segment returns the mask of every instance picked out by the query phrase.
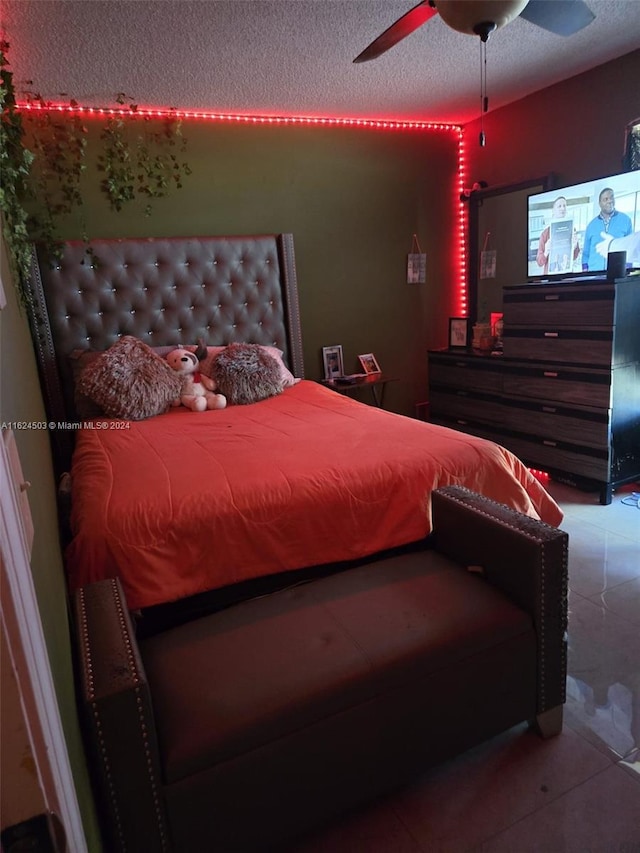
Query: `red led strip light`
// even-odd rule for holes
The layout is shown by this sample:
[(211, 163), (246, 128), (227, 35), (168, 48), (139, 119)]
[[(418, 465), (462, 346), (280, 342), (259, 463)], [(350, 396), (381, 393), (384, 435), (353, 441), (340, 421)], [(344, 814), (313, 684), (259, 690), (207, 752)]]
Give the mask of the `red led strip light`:
[(467, 248), (466, 237), (468, 229), (468, 205), (463, 202), (462, 197), (465, 185), (467, 168), (465, 144), (462, 128), (458, 128), (458, 174), (456, 192), (458, 241), (458, 279), (457, 296), (458, 304), (454, 311), (461, 316), (468, 316), (467, 265)]
[(458, 235), (458, 279), (456, 312), (464, 316), (468, 311), (466, 248), (467, 207), (459, 200), (464, 187), (465, 171), (465, 161), (462, 129), (458, 125), (434, 122), (315, 117), (311, 116), (282, 116), (215, 113), (192, 110), (138, 108), (134, 111), (125, 107), (89, 107), (81, 105), (25, 102), (18, 104), (19, 109), (26, 111), (47, 111), (79, 114), (98, 118), (116, 116), (133, 119), (140, 118), (164, 118), (169, 117), (261, 125), (308, 125), (370, 128), (374, 129), (452, 131), (458, 135), (458, 175), (455, 189)]
[(429, 122), (371, 119), (318, 117), (308, 116), (282, 116), (214, 113), (203, 111), (159, 108), (155, 109), (138, 107), (134, 111), (126, 107), (90, 107), (78, 105), (48, 103), (44, 105), (38, 102), (24, 102), (18, 104), (19, 109), (35, 111), (51, 111), (77, 113), (101, 117), (118, 116), (132, 118), (140, 117), (155, 118), (165, 118), (171, 116), (184, 119), (198, 119), (255, 124), (300, 124), (354, 126), (373, 128), (429, 130), (460, 131), (459, 126), (452, 124)]

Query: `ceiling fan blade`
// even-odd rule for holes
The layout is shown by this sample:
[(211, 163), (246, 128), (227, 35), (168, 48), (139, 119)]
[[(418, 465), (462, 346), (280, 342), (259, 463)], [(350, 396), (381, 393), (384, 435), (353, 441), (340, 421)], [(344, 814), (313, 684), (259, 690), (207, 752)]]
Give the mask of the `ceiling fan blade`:
[(378, 37), (353, 60), (354, 63), (359, 63), (374, 59), (381, 55), (418, 28), (437, 13), (435, 7), (431, 5), (430, 0), (423, 0), (395, 22)]
[(593, 21), (595, 16), (583, 0), (555, 0), (551, 3), (547, 0), (529, 0), (529, 3), (519, 15), (531, 23), (555, 34), (562, 36), (571, 36), (585, 27)]

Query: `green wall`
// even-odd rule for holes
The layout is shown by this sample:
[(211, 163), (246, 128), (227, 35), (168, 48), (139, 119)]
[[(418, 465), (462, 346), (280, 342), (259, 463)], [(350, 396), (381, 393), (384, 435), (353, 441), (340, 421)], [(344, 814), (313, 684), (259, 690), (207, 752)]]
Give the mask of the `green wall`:
[[(192, 175), (185, 180), (183, 189), (155, 203), (151, 217), (145, 217), (135, 202), (118, 214), (112, 213), (96, 189), (100, 176), (90, 162), (85, 188), (87, 203), (84, 211), (89, 237), (210, 235), (293, 232), (296, 251), (306, 375), (310, 378), (321, 378), (321, 346), (342, 344), (347, 372), (356, 371), (358, 353), (374, 352), (384, 371), (399, 379), (387, 388), (386, 405), (408, 415), (426, 394), (426, 349), (446, 342), (448, 306), (453, 305), (453, 277), (457, 270), (455, 219), (458, 136), (456, 131), (395, 130), (301, 125), (256, 125), (194, 120), (184, 124)], [(406, 262), (414, 232), (427, 258), (427, 284), (406, 284)], [(89, 151), (94, 151), (101, 122), (89, 120)], [(82, 232), (78, 221), (66, 221), (63, 238), (79, 237)]]

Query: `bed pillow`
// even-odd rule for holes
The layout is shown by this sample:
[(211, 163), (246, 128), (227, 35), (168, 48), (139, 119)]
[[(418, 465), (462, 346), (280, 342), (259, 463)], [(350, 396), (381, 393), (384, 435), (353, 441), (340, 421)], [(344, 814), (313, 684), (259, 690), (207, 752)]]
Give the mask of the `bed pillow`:
[(284, 362), (283, 357), (283, 351), (273, 346), (264, 346), (263, 349), (269, 354), (277, 360), (278, 364), (283, 388), (292, 386), (301, 381), (299, 378), (295, 378)]
[[(103, 351), (79, 348), (72, 351), (68, 358), (72, 376), (75, 412), (79, 420), (85, 420), (97, 418), (106, 414), (104, 410), (80, 389), (80, 378), (85, 369), (103, 355)], [(161, 347), (149, 347), (153, 352), (164, 359), (176, 347), (172, 345)], [(195, 352), (196, 345), (184, 347)]]
[(91, 360), (81, 373), (76, 388), (76, 400), (87, 398), (107, 416), (131, 420), (139, 420), (159, 414), (167, 410), (173, 400), (179, 397), (182, 386), (182, 378), (171, 368), (167, 362), (143, 342), (131, 336), (124, 336), (107, 350)]
[(80, 378), (87, 367), (100, 357), (101, 353), (97, 351), (80, 349), (76, 349), (70, 354), (69, 359), (72, 375), (75, 413), (78, 419), (83, 420), (88, 420), (105, 415), (104, 411), (90, 398), (80, 390)]
[[(265, 352), (274, 358), (278, 365), (282, 389), (283, 388), (292, 386), (301, 381), (295, 378), (285, 364), (283, 358), (283, 351), (274, 346), (258, 345)], [(207, 346), (207, 357), (200, 364), (200, 369), (202, 373), (213, 378), (214, 364), (217, 357), (227, 347), (221, 346)]]
[[(85, 395), (79, 388), (80, 377), (85, 369), (103, 354), (98, 351), (87, 349), (76, 349), (70, 354), (69, 359), (72, 374), (74, 393), (74, 403), (77, 416), (82, 420), (97, 418), (105, 415), (104, 410), (93, 400)], [(283, 351), (274, 346), (260, 345), (261, 349), (276, 359), (279, 367), (282, 388), (290, 387), (300, 382), (289, 370), (283, 360)], [(200, 372), (213, 379), (213, 367), (216, 358), (227, 346), (207, 346), (207, 355), (200, 363)], [(177, 345), (164, 345), (166, 346), (150, 347), (152, 351), (164, 359)], [(195, 352), (198, 347), (194, 344), (184, 345), (184, 348)]]
[(253, 403), (281, 393), (283, 386), (278, 361), (260, 345), (253, 344), (231, 343), (215, 356), (212, 366), (212, 378), (217, 382), (217, 390), (225, 396), (231, 405), (240, 405)]

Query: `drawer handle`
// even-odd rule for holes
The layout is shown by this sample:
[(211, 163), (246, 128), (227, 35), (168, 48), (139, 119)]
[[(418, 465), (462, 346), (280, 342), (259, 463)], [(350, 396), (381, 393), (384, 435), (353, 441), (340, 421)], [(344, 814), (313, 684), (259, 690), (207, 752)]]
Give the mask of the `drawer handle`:
[(545, 301), (557, 300), (561, 297), (557, 294), (553, 295), (545, 295), (544, 297)]
[(546, 337), (553, 337), (557, 338), (558, 336), (558, 332), (545, 332), (544, 335)]
[(456, 361), (455, 366), (461, 368), (466, 368), (468, 365), (464, 362), (457, 362)]
[(550, 413), (554, 413), (558, 410), (554, 407), (552, 407), (542, 406), (542, 411)]
[(467, 423), (465, 420), (461, 420), (459, 419), (455, 422), (461, 425), (467, 425)]
[(544, 371), (543, 374), (546, 377), (552, 378), (556, 378), (558, 377), (558, 373), (557, 372), (549, 371)]
[(549, 440), (543, 440), (543, 444), (548, 446), (555, 447), (557, 446), (557, 443)]
[(461, 396), (466, 397), (468, 394), (468, 392), (464, 390), (458, 390), (455, 392), (457, 396)]

